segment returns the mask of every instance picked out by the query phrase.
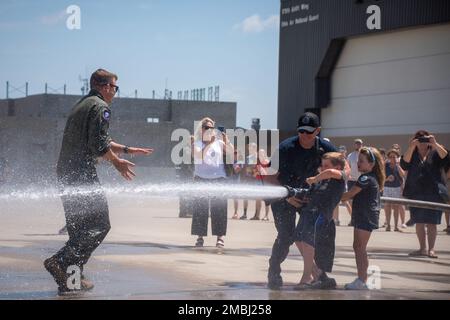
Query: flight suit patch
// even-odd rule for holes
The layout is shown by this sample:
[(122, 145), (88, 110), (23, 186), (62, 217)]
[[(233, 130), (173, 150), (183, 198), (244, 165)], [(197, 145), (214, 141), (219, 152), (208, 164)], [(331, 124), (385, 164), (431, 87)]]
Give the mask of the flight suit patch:
[(111, 114), (111, 112), (107, 110), (106, 109), (103, 113), (103, 119), (107, 121), (109, 121)]

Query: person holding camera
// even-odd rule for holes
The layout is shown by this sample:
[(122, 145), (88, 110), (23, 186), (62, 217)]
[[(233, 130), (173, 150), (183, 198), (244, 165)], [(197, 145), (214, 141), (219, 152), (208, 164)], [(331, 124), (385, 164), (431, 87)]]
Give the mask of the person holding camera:
[[(419, 130), (411, 140), (408, 149), (401, 159), (401, 166), (403, 170), (407, 170), (408, 174), (403, 192), (403, 196), (410, 199), (417, 200), (441, 203), (448, 203), (448, 194), (445, 180), (443, 176), (442, 172), (445, 167), (450, 161), (448, 151), (436, 141), (435, 137), (425, 130)], [(411, 252), (409, 256), (427, 256), (433, 258), (437, 258), (434, 248), (437, 235), (437, 227), (441, 222), (442, 214), (442, 210), (436, 210), (410, 207), (411, 218), (416, 224), (416, 232), (420, 246), (419, 250)], [(426, 249), (426, 238), (428, 238), (428, 252)]]

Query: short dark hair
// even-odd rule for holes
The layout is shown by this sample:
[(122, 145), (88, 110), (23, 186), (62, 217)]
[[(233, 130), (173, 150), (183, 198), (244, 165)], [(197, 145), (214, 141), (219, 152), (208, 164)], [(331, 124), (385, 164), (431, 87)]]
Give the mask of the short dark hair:
[(90, 80), (90, 88), (92, 89), (100, 87), (106, 85), (112, 81), (113, 79), (118, 80), (118, 76), (115, 74), (108, 71), (104, 69), (98, 69), (91, 75)]

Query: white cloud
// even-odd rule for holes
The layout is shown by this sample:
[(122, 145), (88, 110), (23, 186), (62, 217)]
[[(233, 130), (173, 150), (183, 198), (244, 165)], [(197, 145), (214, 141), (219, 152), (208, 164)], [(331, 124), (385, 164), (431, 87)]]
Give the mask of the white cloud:
[(253, 15), (248, 17), (243, 20), (243, 21), (239, 23), (234, 26), (234, 30), (240, 30), (245, 33), (259, 33), (272, 28), (277, 28), (279, 25), (279, 15), (270, 15), (267, 19), (263, 19), (257, 14)]
[(39, 19), (40, 23), (46, 25), (55, 25), (59, 23), (64, 20), (67, 16), (67, 15), (64, 9), (63, 11), (62, 11), (52, 14), (44, 16), (41, 16)]

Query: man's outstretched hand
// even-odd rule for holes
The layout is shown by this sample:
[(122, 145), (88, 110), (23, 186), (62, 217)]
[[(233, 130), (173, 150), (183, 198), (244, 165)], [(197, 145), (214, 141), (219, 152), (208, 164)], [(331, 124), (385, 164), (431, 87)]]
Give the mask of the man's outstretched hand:
[(114, 166), (120, 173), (125, 179), (131, 181), (136, 175), (132, 169), (135, 165), (135, 164), (127, 160), (118, 158), (111, 162)]
[(150, 155), (153, 153), (154, 149), (150, 148), (143, 148), (129, 147), (128, 149), (128, 153), (132, 155)]

